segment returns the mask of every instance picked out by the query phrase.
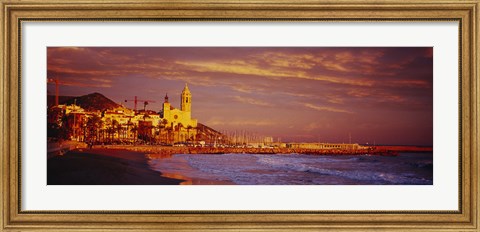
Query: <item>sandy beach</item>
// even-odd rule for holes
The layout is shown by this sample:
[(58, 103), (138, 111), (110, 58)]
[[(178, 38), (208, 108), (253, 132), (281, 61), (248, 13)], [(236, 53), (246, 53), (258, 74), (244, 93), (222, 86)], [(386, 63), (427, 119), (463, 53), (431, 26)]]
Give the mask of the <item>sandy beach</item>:
[(161, 173), (150, 169), (147, 162), (149, 160), (145, 157), (145, 153), (124, 150), (93, 148), (95, 149), (78, 149), (70, 151), (61, 156), (57, 156), (47, 160), (47, 184), (50, 185), (177, 185), (183, 182), (183, 180), (170, 178), (161, 176)]

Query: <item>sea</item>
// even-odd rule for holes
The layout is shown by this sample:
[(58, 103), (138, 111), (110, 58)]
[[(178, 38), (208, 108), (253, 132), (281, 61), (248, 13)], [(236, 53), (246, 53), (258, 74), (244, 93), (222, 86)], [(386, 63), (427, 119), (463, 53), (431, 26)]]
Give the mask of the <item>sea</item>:
[(183, 184), (216, 185), (223, 185), (227, 184), (236, 185), (433, 185), (433, 152), (423, 153), (401, 153), (397, 156), (351, 155), (319, 155), (297, 154), (177, 154), (170, 157), (150, 159), (149, 164), (152, 169), (159, 171), (165, 176), (188, 180)]

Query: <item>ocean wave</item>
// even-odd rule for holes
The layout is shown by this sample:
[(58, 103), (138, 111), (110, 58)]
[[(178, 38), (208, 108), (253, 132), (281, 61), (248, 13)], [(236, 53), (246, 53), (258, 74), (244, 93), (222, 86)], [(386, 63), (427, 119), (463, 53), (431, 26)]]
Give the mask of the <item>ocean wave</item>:
[[(230, 181), (240, 185), (319, 185), (330, 184), (393, 185), (429, 185), (433, 183), (425, 167), (415, 167), (397, 159), (384, 159), (380, 157), (346, 156), (320, 156), (292, 154), (224, 154), (218, 155), (180, 154), (164, 160), (158, 164), (159, 171), (165, 170), (182, 173), (189, 177), (194, 178)], [(181, 162), (174, 162), (175, 159), (184, 160)], [(409, 163), (416, 163), (410, 159)], [(421, 164), (428, 164), (427, 161)], [(184, 166), (188, 163), (188, 168)]]
[(339, 169), (323, 168), (315, 166), (310, 163), (305, 163), (305, 160), (279, 159), (273, 156), (256, 156), (259, 158), (257, 162), (278, 170), (295, 171), (299, 172), (316, 173), (322, 175), (326, 175), (363, 181), (374, 184), (411, 184), (415, 185), (428, 184), (432, 184), (432, 181), (427, 179), (414, 177), (409, 175), (404, 175), (396, 173), (391, 173), (375, 171), (354, 170), (353, 166), (351, 170)]

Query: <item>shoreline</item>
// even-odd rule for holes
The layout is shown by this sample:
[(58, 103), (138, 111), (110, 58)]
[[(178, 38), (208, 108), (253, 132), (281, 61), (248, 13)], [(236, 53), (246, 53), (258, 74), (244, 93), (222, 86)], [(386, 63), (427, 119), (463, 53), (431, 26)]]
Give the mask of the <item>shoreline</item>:
[[(187, 160), (178, 158), (172, 159), (174, 154), (167, 156), (159, 156), (155, 154), (146, 154), (146, 156), (149, 160), (148, 162), (149, 166), (152, 170), (156, 170), (162, 173), (162, 177), (185, 180), (179, 185), (237, 185), (233, 181), (223, 180), (216, 180), (200, 178), (195, 178), (190, 176), (196, 176), (193, 173), (197, 171), (197, 170), (188, 164)], [(171, 167), (175, 167), (174, 170), (156, 167), (154, 162), (160, 162), (166, 166)], [(176, 160), (175, 162), (171, 162), (171, 160)], [(167, 163), (167, 165), (164, 164)]]
[(180, 185), (237, 185), (236, 183), (229, 181), (222, 181), (205, 179), (197, 178), (192, 178), (176, 173), (174, 173), (162, 172), (162, 177), (170, 178), (175, 179), (180, 179), (184, 181), (179, 184)]

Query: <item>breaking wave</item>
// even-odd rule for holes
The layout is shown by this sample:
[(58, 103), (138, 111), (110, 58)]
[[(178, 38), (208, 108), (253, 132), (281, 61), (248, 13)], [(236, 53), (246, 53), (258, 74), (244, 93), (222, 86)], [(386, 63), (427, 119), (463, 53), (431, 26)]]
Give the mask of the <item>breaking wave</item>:
[[(409, 154), (396, 157), (364, 156), (332, 156), (328, 155), (320, 156), (297, 154), (230, 154), (214, 155), (182, 154), (158, 160), (153, 160), (151, 164), (152, 168), (164, 172), (180, 172), (184, 177), (232, 182), (241, 185), (429, 185), (433, 184), (432, 153), (428, 154)], [(175, 160), (182, 160), (184, 164), (180, 170), (175, 164)]]

